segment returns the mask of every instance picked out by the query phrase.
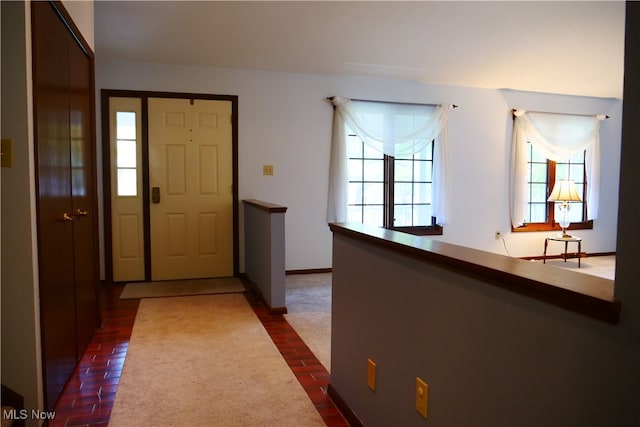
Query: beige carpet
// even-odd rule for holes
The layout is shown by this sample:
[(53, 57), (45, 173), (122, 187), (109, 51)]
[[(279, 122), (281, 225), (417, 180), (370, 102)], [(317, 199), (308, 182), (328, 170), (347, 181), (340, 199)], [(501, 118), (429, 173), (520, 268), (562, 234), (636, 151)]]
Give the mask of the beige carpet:
[[(576, 272), (597, 276), (611, 280), (615, 280), (615, 270), (616, 256), (592, 256), (590, 257), (584, 257), (580, 259), (580, 267), (578, 267), (578, 261), (576, 258), (568, 259), (566, 262), (561, 259), (547, 259), (545, 265), (547, 265), (559, 268), (569, 269)], [(542, 263), (542, 261), (540, 260), (536, 262)]]
[(330, 372), (331, 367), (331, 273), (286, 275), (286, 303), (288, 313), (284, 315), (286, 319), (326, 369)]
[(109, 424), (115, 427), (168, 426), (325, 426), (324, 422), (257, 318), (242, 294), (219, 294), (215, 295), (147, 299), (141, 300)]
[(227, 277), (225, 278), (184, 280), (145, 282), (130, 283), (126, 284), (120, 296), (121, 299), (162, 297), (173, 296), (199, 295), (223, 293), (241, 292), (246, 291), (241, 281), (235, 277)]

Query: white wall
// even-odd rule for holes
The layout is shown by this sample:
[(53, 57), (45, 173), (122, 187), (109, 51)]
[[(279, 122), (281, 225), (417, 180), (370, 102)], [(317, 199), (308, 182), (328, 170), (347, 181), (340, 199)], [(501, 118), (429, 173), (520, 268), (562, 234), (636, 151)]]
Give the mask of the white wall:
[(2, 168), (1, 177), (1, 238), (2, 340), (2, 383), (24, 396), (25, 407), (30, 409), (43, 408), (37, 258), (34, 162), (32, 86), (31, 81), (31, 33), (30, 4), (21, 2), (1, 2), (2, 34), (2, 118), (2, 138), (13, 139), (13, 166)]
[(82, 34), (86, 41), (92, 49), (95, 49), (94, 34), (94, 0), (87, 1), (83, 0), (62, 0), (63, 5)]
[[(449, 102), (460, 106), (449, 114), (452, 172), (452, 196), (450, 221), (440, 240), (504, 254), (503, 243), (494, 239), (494, 232), (502, 231), (511, 256), (533, 256), (542, 254), (545, 233), (511, 233), (508, 212), (508, 167), (512, 121), (510, 111), (514, 107), (533, 110), (587, 114), (604, 113), (613, 116), (602, 124), (602, 192), (600, 214), (593, 230), (581, 231), (584, 251), (592, 252), (615, 252), (621, 116), (621, 101), (617, 100), (438, 85), (417, 82), (376, 78), (323, 75), (311, 75), (142, 63), (102, 61), (97, 51), (96, 89), (121, 89), (239, 95), (239, 199), (255, 198), (287, 206), (286, 223), (286, 270), (331, 267), (331, 236), (326, 223), (326, 211), (332, 108), (324, 98), (334, 95), (359, 99), (433, 103)], [(274, 177), (262, 176), (262, 164), (274, 164)]]

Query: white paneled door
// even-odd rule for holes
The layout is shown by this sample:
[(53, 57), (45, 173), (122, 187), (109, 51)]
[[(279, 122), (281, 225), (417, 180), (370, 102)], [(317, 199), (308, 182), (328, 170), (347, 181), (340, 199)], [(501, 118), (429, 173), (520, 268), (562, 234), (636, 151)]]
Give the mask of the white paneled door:
[(152, 280), (163, 280), (233, 276), (233, 197), (231, 101), (148, 98), (148, 120), (151, 268)]
[(142, 100), (138, 98), (111, 97), (109, 100), (110, 150), (111, 171), (110, 175), (111, 191), (112, 255), (113, 265), (113, 280), (117, 282), (128, 281), (139, 281), (145, 279), (144, 226), (142, 179), (142, 131), (141, 124)]

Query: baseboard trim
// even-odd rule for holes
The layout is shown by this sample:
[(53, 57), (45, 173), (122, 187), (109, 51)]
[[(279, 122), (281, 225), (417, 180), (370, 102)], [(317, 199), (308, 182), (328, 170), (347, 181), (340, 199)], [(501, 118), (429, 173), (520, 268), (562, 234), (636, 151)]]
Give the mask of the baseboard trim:
[(286, 275), (310, 274), (328, 273), (332, 273), (332, 268), (320, 268), (316, 269), (307, 269), (293, 270), (289, 270), (285, 271)]
[(339, 394), (332, 385), (333, 384), (329, 383), (327, 389), (327, 394), (331, 399), (336, 407), (342, 414), (345, 419), (351, 427), (364, 427), (364, 425)]
[(280, 307), (272, 307), (268, 304), (258, 286), (253, 283), (248, 277), (245, 273), (240, 273), (236, 276), (241, 280), (248, 294), (254, 299), (259, 299), (264, 305), (269, 313), (273, 315), (280, 315), (287, 314), (287, 310), (286, 306)]
[[(549, 255), (545, 257), (541, 255), (539, 256), (532, 256), (520, 257), (520, 259), (529, 260), (533, 260), (554, 259), (563, 259), (562, 253), (557, 255)], [(604, 256), (615, 256), (617, 252), (599, 252), (591, 253), (581, 252), (581, 258), (595, 257)]]

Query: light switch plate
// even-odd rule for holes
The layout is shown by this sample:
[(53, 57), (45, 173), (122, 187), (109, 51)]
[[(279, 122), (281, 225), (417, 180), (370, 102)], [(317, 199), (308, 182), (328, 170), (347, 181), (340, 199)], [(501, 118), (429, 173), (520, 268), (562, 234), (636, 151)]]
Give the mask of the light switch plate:
[(416, 376), (416, 403), (415, 401), (417, 411), (422, 417), (427, 418), (428, 389), (428, 384), (420, 378)]
[(375, 362), (373, 360), (369, 359), (367, 361), (367, 384), (369, 388), (373, 391), (375, 391), (376, 387), (376, 370), (377, 366)]

